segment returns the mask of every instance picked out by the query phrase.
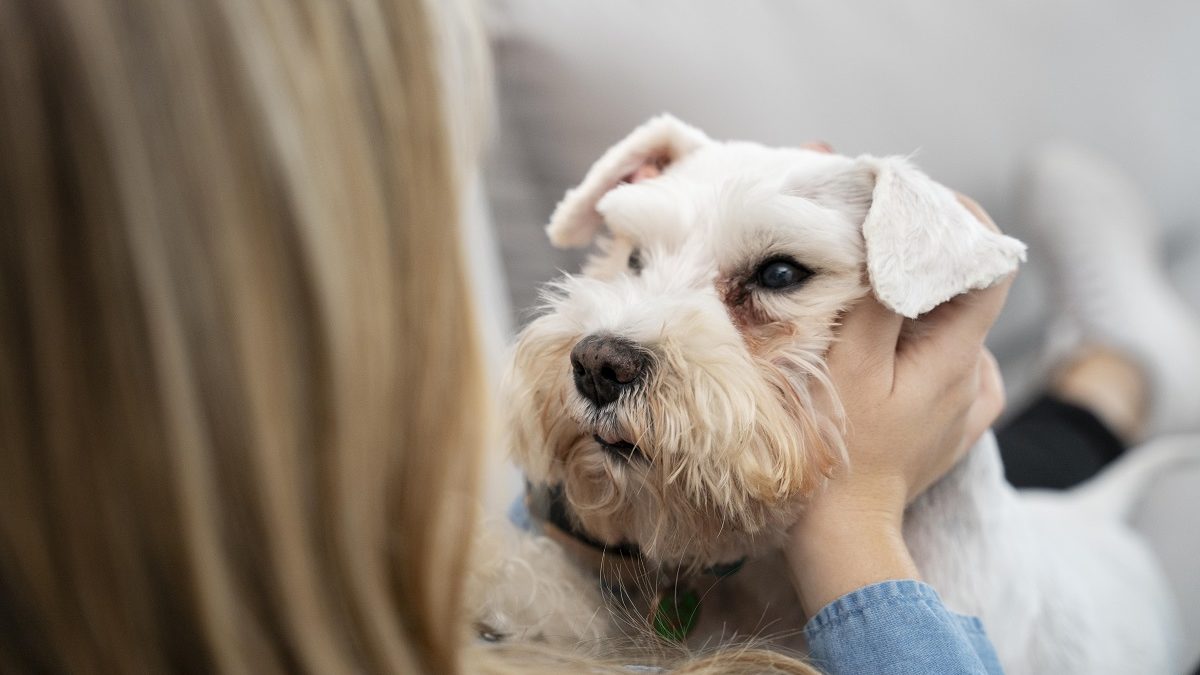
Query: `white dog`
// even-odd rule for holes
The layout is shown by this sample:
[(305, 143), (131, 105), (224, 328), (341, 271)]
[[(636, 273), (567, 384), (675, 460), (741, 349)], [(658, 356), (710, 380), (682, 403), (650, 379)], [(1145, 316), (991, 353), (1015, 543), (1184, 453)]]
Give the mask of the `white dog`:
[[(689, 640), (734, 639), (748, 632), (796, 632), (802, 620), (777, 551), (804, 501), (848, 456), (836, 403), (822, 363), (841, 313), (870, 292), (895, 312), (913, 319), (955, 295), (991, 284), (1013, 271), (1024, 257), (1024, 244), (986, 229), (946, 190), (901, 158), (849, 157), (739, 142), (717, 142), (668, 115), (648, 121), (607, 152), (558, 206), (547, 229), (556, 246), (600, 246), (581, 274), (552, 284), (546, 312), (521, 332), (504, 393), (509, 448), (530, 481), (534, 513), (549, 531), (609, 552), (596, 565), (631, 559), (651, 577), (611, 574), (608, 583), (677, 588), (690, 574), (706, 580), (704, 608)], [(905, 536), (922, 574), (952, 610), (981, 617), (1007, 671), (1015, 673), (1168, 672), (1177, 623), (1164, 581), (1149, 551), (1121, 522), (1128, 495), (1170, 451), (1142, 453), (1082, 490), (1058, 494), (1019, 494), (1005, 483), (994, 438), (989, 432), (951, 473), (909, 508)]]

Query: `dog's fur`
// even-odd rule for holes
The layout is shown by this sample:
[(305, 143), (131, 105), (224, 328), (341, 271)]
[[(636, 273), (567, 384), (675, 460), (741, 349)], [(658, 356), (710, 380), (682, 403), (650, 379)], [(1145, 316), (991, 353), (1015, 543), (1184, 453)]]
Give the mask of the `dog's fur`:
[[(546, 311), (521, 332), (504, 392), (509, 448), (533, 485), (559, 486), (579, 530), (606, 544), (636, 543), (647, 560), (666, 569), (693, 571), (750, 556), (752, 566), (768, 566), (805, 499), (847, 458), (840, 411), (822, 363), (841, 313), (868, 293), (911, 320), (961, 292), (990, 285), (1014, 270), (1025, 254), (1022, 243), (986, 229), (946, 190), (901, 158), (849, 157), (736, 142), (716, 142), (669, 115), (649, 121), (605, 154), (556, 210), (547, 231), (556, 246), (599, 246), (580, 276), (567, 276), (549, 287)], [(913, 505), (906, 520), (905, 535), (925, 579), (938, 589), (951, 609), (982, 617), (1008, 672), (1161, 672), (1170, 668), (1171, 604), (1153, 559), (1117, 517), (1092, 518), (1073, 496), (1020, 496), (1006, 484), (990, 432), (955, 470)], [(575, 344), (588, 335), (617, 336), (636, 343), (651, 364), (647, 376), (601, 409), (576, 392), (568, 357)], [(703, 633), (738, 631), (737, 621), (713, 621), (712, 612), (801, 620), (785, 576), (741, 573), (711, 592)], [(792, 260), (813, 272), (800, 286), (784, 291), (764, 289), (755, 276), (761, 264), (778, 259)], [(594, 436), (635, 444), (642, 456), (619, 459), (597, 443)]]
[(506, 520), (491, 517), (483, 519), (476, 542), (476, 558), (469, 576), (465, 594), (475, 621), (473, 627), (479, 636), (488, 641), (542, 642), (560, 647), (595, 644), (612, 634), (610, 613), (606, 610), (599, 588), (586, 574), (569, 560), (555, 543), (546, 537), (528, 536)]

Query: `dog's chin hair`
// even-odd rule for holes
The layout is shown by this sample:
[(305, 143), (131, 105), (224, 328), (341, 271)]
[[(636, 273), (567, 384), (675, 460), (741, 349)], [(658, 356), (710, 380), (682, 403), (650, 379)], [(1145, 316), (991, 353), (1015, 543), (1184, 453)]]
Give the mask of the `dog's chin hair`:
[[(571, 446), (564, 461), (564, 483), (573, 514), (590, 522), (594, 525), (599, 521), (619, 520), (627, 506), (633, 501), (629, 493), (631, 480), (628, 474), (634, 469), (624, 466), (615, 466), (601, 453), (596, 451), (591, 441), (582, 441)], [(610, 538), (622, 536), (611, 532), (613, 527), (607, 527)]]
[[(562, 481), (572, 513), (584, 530), (614, 545), (626, 541), (638, 544), (646, 556), (664, 564), (700, 566), (728, 561), (780, 545), (803, 500), (841, 460), (845, 451), (836, 403), (832, 414), (818, 414), (813, 393), (831, 386), (815, 349), (799, 349), (794, 345), (753, 363), (761, 377), (758, 386), (771, 388), (771, 398), (758, 397), (753, 416), (733, 408), (744, 403), (735, 394), (754, 387), (748, 382), (728, 388), (714, 386), (732, 381), (727, 373), (713, 379), (704, 396), (662, 391), (669, 383), (650, 383), (645, 398), (631, 396), (600, 412), (585, 405), (567, 406), (567, 413), (591, 428), (616, 428), (644, 448), (648, 459), (617, 463), (596, 448), (590, 437), (580, 436), (554, 451), (562, 466)], [(694, 386), (706, 379), (702, 373), (688, 372), (682, 376)], [(669, 345), (660, 350), (664, 361), (673, 359)], [(695, 406), (680, 410), (681, 399)]]

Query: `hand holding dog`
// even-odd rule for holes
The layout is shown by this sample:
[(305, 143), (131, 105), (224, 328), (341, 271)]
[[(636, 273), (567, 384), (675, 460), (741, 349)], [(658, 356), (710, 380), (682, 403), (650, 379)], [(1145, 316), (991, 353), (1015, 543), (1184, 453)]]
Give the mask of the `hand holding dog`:
[[(905, 320), (868, 297), (844, 316), (837, 340), (826, 360), (845, 410), (850, 461), (808, 505), (800, 522), (793, 528), (788, 557), (803, 607), (809, 615), (843, 594), (874, 582), (919, 576), (901, 536), (902, 513), (909, 503), (947, 472), (994, 422), (1005, 402), (997, 364), (982, 342), (1004, 303), (1012, 277), (989, 288), (959, 296), (923, 316), (915, 330), (904, 330)], [(962, 197), (963, 204), (985, 224), (996, 227), (974, 202)]]

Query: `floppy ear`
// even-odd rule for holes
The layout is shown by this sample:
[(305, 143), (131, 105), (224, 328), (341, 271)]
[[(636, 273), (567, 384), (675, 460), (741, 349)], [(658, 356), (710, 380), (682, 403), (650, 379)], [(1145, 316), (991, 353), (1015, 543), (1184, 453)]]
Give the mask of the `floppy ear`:
[(663, 114), (647, 121), (610, 149), (596, 161), (578, 186), (568, 191), (556, 208), (546, 229), (552, 244), (560, 248), (585, 247), (592, 241), (604, 222), (595, 207), (603, 196), (622, 182), (630, 182), (644, 173), (643, 167), (654, 173), (710, 141), (704, 133), (668, 114)]
[(988, 287), (1015, 270), (1025, 258), (1026, 246), (1018, 240), (992, 231), (969, 212), (949, 189), (935, 182), (905, 159), (898, 157), (879, 158), (864, 156), (855, 160), (858, 166), (874, 175), (871, 205), (861, 226), (866, 248), (867, 269), (875, 294), (882, 303), (903, 316), (914, 318), (955, 296), (970, 290)]

